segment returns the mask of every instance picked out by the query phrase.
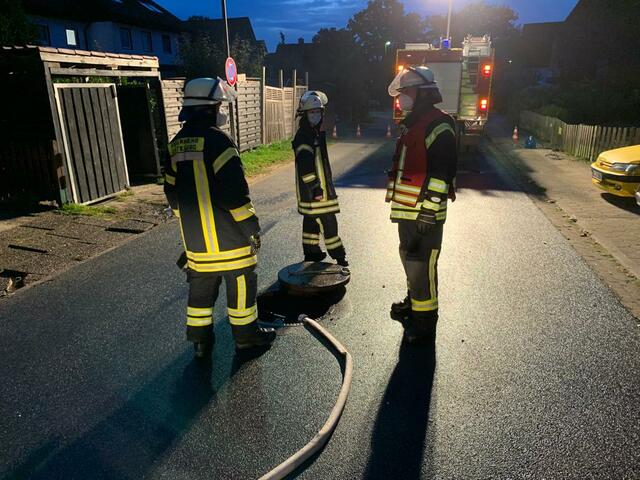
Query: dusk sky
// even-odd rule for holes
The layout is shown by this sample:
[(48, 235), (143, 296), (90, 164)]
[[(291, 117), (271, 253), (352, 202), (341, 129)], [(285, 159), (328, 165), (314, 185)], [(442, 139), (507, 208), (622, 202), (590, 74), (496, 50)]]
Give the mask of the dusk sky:
[[(279, 31), (284, 32), (287, 43), (294, 43), (301, 36), (308, 42), (320, 28), (327, 27), (343, 28), (354, 13), (366, 7), (368, 0), (227, 0), (228, 15), (232, 17), (239, 16), (249, 16), (258, 38), (266, 40), (270, 51), (274, 50), (279, 40)], [(487, 0), (491, 3), (511, 6), (519, 15), (519, 23), (526, 23), (564, 20), (578, 0)], [(183, 20), (194, 14), (220, 18), (220, 0), (155, 0)], [(425, 15), (435, 13), (446, 13), (448, 0), (404, 0), (406, 10)], [(455, 9), (474, 0), (454, 0)]]

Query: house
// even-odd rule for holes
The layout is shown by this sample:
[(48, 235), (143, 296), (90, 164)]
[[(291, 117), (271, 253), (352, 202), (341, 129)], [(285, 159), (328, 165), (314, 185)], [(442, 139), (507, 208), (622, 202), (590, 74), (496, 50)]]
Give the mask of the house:
[(280, 43), (277, 47), (275, 53), (268, 54), (265, 59), (265, 63), (271, 85), (276, 81), (279, 70), (283, 71), (285, 85), (290, 85), (292, 78), (292, 73), (295, 69), (298, 73), (298, 78), (306, 72), (311, 70), (313, 56), (316, 46), (312, 43), (305, 43), (304, 39), (300, 38), (297, 43), (292, 44)]
[(640, 68), (640, 57), (637, 52), (640, 48), (640, 37), (637, 33), (637, 26), (640, 19), (640, 2), (625, 2), (598, 0), (580, 0), (568, 16), (556, 38), (551, 64), (558, 69), (563, 76), (578, 80), (584, 78), (606, 78), (613, 72), (631, 72)]
[(38, 42), (41, 46), (79, 50), (85, 50), (127, 54), (152, 55), (158, 57), (161, 70), (170, 72), (175, 69), (178, 62), (178, 44), (180, 34), (183, 30), (183, 22), (153, 0), (92, 0), (88, 2), (81, 2), (77, 0), (22, 0), (25, 11), (38, 30), (39, 37)]

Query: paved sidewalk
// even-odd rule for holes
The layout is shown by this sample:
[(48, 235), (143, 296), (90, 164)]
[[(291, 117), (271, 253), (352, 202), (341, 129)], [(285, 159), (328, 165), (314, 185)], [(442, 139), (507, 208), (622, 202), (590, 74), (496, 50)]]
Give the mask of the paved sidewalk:
[(129, 192), (114, 199), (100, 204), (101, 208), (108, 207), (108, 213), (93, 216), (63, 214), (56, 210), (42, 211), (22, 216), (0, 220), (0, 298), (25, 286), (34, 284), (121, 244), (131, 238), (167, 221), (166, 202), (162, 187), (154, 184), (135, 187)]
[(583, 235), (590, 236), (601, 245), (623, 266), (640, 280), (640, 209), (633, 199), (622, 199), (602, 192), (592, 185), (590, 167), (589, 163), (559, 152), (544, 148), (529, 150), (514, 146), (511, 139), (512, 128), (501, 117), (492, 121), (487, 131), (494, 145), (504, 152), (508, 153), (510, 158), (523, 173), (539, 187), (549, 202), (555, 202), (583, 231)]

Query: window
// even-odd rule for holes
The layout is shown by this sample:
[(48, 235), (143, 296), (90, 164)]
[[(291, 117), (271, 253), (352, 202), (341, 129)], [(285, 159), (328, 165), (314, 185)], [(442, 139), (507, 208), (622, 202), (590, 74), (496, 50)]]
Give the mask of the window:
[(163, 52), (166, 53), (172, 53), (172, 45), (171, 38), (170, 36), (165, 34), (166, 35), (162, 35)]
[(143, 31), (142, 33), (142, 37), (143, 49), (148, 52), (153, 52), (152, 33), (147, 31)]
[(49, 27), (46, 25), (37, 24), (39, 25), (36, 25), (38, 33), (38, 43), (41, 45), (49, 45), (51, 44), (50, 40), (50, 36)]
[(132, 34), (130, 29), (126, 28), (120, 28), (121, 45), (123, 49), (129, 50), (133, 50)]
[(77, 38), (77, 31), (74, 29), (70, 29), (68, 28), (65, 30), (66, 34), (66, 42), (68, 46), (76, 46), (78, 45)]

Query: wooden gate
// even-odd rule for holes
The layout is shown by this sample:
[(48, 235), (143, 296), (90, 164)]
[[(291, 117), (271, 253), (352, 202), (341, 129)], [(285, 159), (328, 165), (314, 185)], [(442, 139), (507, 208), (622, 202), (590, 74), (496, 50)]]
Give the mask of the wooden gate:
[(117, 92), (114, 84), (55, 84), (55, 94), (60, 122), (62, 129), (67, 167), (74, 202), (84, 204), (98, 201), (114, 195), (128, 187), (129, 182), (117, 101)]

